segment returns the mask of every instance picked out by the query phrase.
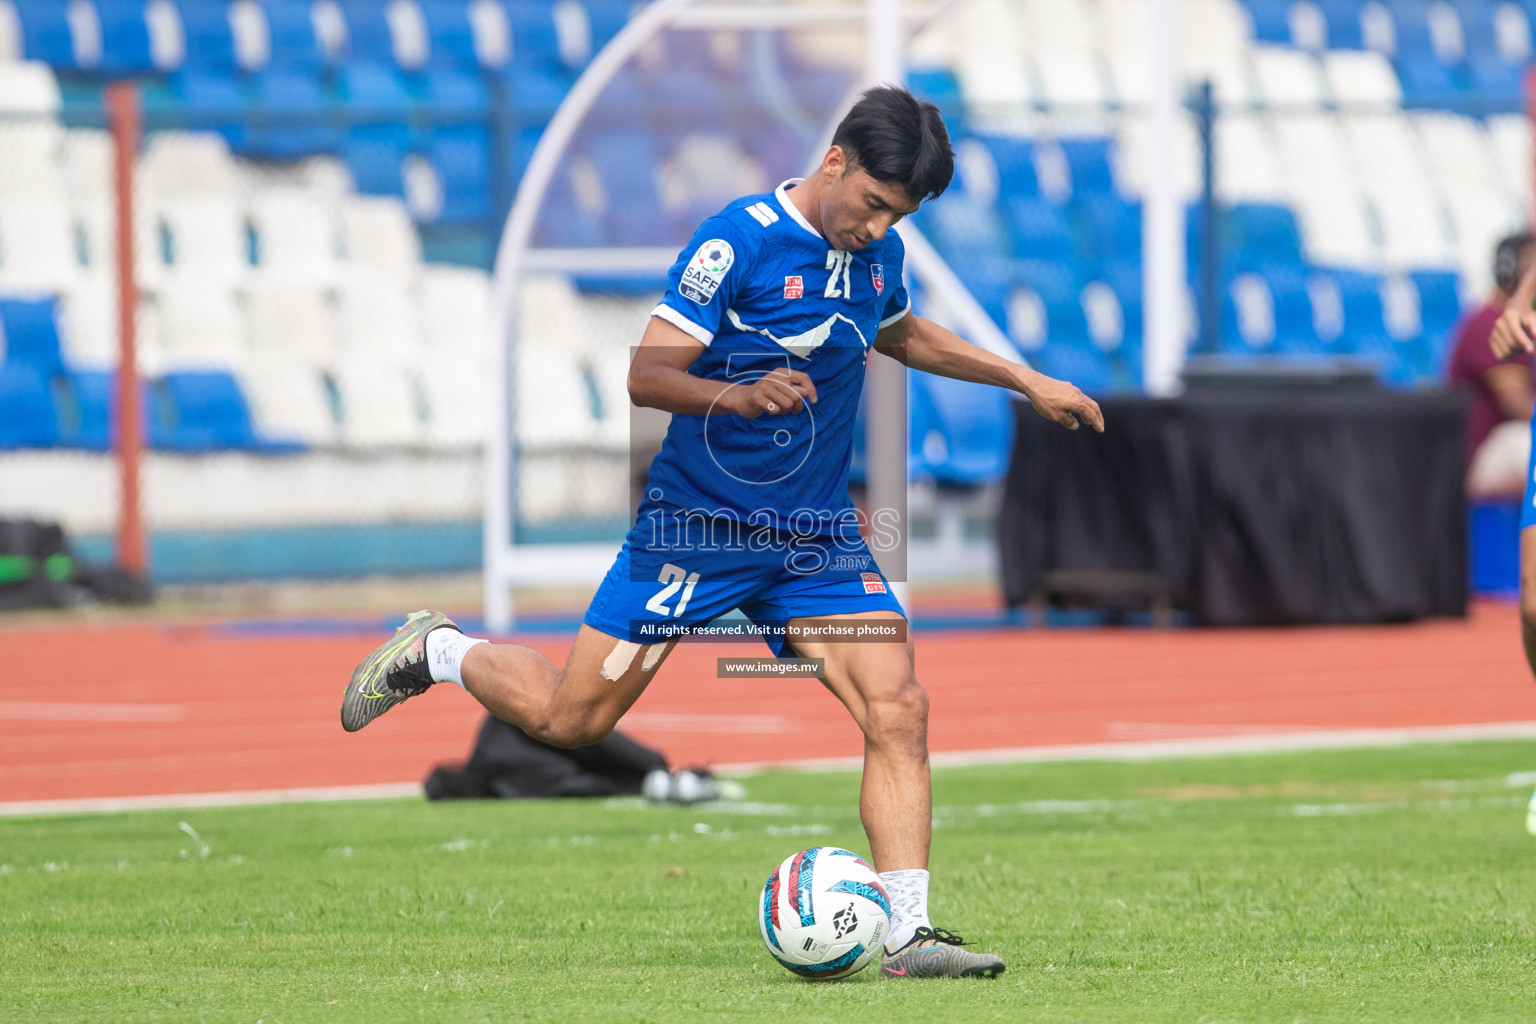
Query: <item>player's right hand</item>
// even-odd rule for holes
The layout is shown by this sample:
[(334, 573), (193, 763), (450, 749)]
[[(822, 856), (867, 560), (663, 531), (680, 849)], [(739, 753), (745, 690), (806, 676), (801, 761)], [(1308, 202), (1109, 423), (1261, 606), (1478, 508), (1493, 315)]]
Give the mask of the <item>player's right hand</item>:
[(778, 368), (752, 383), (734, 386), (721, 396), (721, 401), (730, 411), (747, 419), (755, 419), (763, 415), (775, 416), (790, 413), (798, 413), (802, 410), (804, 401), (817, 402), (817, 393), (814, 383), (805, 372), (787, 368)]
[(1506, 309), (1496, 323), (1490, 338), (1490, 345), (1497, 358), (1503, 360), (1520, 353), (1536, 353), (1536, 311)]

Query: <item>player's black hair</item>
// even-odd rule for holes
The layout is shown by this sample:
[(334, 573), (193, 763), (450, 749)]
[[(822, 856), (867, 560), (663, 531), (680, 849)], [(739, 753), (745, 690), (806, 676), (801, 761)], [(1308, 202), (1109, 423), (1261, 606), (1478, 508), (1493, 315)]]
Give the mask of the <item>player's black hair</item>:
[(920, 202), (938, 197), (948, 186), (954, 173), (954, 153), (939, 109), (931, 102), (919, 99), (902, 87), (877, 86), (867, 90), (837, 126), (831, 143), (843, 149), (850, 168), (859, 168), (878, 181), (900, 184), (913, 200)]
[(1512, 294), (1518, 285), (1519, 274), (1529, 250), (1536, 242), (1536, 236), (1528, 232), (1522, 232), (1507, 236), (1499, 241), (1495, 251), (1494, 262), (1494, 277), (1498, 289), (1506, 295)]

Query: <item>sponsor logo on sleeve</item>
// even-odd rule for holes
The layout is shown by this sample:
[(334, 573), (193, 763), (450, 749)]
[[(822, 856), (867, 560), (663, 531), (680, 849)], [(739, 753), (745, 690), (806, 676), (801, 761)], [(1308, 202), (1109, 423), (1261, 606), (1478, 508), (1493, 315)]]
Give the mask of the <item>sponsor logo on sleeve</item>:
[(690, 260), (683, 273), (679, 286), (679, 292), (683, 297), (702, 305), (708, 304), (734, 262), (734, 251), (729, 243), (720, 239), (712, 239), (702, 244)]
[(803, 279), (801, 275), (792, 275), (784, 277), (784, 289), (783, 296), (785, 300), (794, 299), (798, 299), (802, 297), (804, 293)]
[(865, 594), (887, 593), (887, 587), (880, 573), (867, 573), (860, 573)]
[(877, 297), (883, 295), (884, 281), (884, 269), (882, 264), (871, 264), (870, 267), (871, 278)]

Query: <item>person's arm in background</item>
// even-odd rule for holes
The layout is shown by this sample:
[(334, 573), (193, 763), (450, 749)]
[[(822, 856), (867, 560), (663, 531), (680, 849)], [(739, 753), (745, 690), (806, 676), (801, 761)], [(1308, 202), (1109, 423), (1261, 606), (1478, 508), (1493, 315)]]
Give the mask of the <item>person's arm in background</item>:
[[(1522, 276), (1514, 292), (1506, 303), (1504, 312), (1496, 323), (1490, 338), (1490, 346), (1498, 359), (1503, 360), (1520, 352), (1536, 353), (1536, 311), (1532, 308), (1536, 299), (1536, 260), (1533, 260)], [(1529, 416), (1529, 409), (1524, 415)]]

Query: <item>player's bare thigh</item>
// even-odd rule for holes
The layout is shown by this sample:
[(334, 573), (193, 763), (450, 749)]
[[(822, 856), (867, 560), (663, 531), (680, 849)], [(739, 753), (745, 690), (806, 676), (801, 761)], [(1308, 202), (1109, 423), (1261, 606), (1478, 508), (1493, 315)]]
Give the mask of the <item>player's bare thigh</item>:
[[(865, 642), (795, 641), (793, 645), (799, 657), (824, 659), (824, 683), (847, 707), (863, 728), (869, 721), (868, 708), (871, 703), (899, 704), (912, 700), (917, 686), (914, 669), (914, 652), (910, 631), (906, 630), (905, 642)], [(815, 621), (840, 620), (897, 620), (905, 623), (904, 616), (895, 611), (882, 609), (867, 612), (849, 613), (814, 617)], [(807, 619), (791, 619), (791, 627)]]
[(1528, 629), (1536, 627), (1536, 525), (1521, 530), (1519, 540), (1520, 562), (1520, 602), (1523, 620)]
[(478, 645), (465, 656), (465, 678), (468, 690), (495, 715), (518, 724), (531, 734), (557, 746), (575, 747), (590, 744), (607, 735), (638, 698), (665, 661), (677, 641), (648, 645), (630, 642), (582, 624), (564, 668), (555, 674), (541, 694), (522, 684), (532, 666), (517, 661), (518, 657), (537, 653), (516, 645)]

